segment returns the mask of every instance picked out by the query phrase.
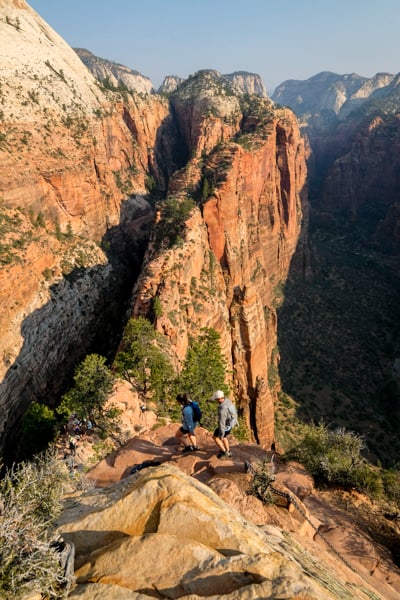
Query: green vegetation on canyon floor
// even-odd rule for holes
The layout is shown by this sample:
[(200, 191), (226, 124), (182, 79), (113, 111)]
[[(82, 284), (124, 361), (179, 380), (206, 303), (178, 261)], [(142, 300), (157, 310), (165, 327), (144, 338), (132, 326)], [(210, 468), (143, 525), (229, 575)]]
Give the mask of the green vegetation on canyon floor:
[(400, 313), (399, 294), (399, 257), (383, 253), (378, 244), (372, 245), (367, 227), (344, 222), (312, 227), (310, 233), (313, 273), (310, 278), (290, 278), (284, 289), (285, 298), (278, 313), (279, 323), (280, 376), (283, 393), (278, 407), (277, 421), (295, 434), (297, 423), (290, 427), (290, 420), (295, 417), (301, 422), (309, 423), (323, 420), (332, 427), (345, 427), (365, 436), (369, 458), (377, 464), (397, 466), (400, 448), (398, 434), (400, 423), (400, 392), (395, 370), (395, 359), (398, 354)]

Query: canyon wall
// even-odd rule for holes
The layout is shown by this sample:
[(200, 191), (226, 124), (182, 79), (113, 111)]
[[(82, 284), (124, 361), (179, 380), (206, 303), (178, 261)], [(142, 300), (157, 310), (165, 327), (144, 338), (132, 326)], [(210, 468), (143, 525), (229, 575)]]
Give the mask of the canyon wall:
[(321, 200), (321, 207), (332, 212), (344, 212), (355, 218), (359, 214), (369, 216), (377, 225), (380, 219), (384, 219), (389, 208), (397, 201), (396, 192), (399, 188), (400, 148), (400, 118), (398, 113), (393, 115), (379, 114), (368, 116), (357, 128), (349, 141), (349, 149), (336, 159), (329, 170), (323, 189)]
[[(396, 464), (399, 451), (399, 408), (400, 390), (396, 368), (400, 353), (399, 325), (400, 255), (399, 157), (400, 127), (400, 75), (380, 73), (369, 79), (357, 76), (322, 73), (302, 82), (288, 81), (277, 88), (273, 98), (286, 103), (297, 113), (302, 131), (310, 142), (310, 157), (307, 164), (310, 211), (310, 233), (308, 243), (310, 250), (312, 279), (289, 279), (285, 303), (278, 315), (280, 324), (281, 378), (283, 391), (300, 402), (295, 412), (302, 420), (317, 422), (321, 417), (333, 427), (349, 427), (365, 438), (369, 458), (388, 467)], [(282, 422), (287, 422), (285, 413)]]
[[(89, 73), (74, 51), (24, 2), (2, 1), (0, 8), (0, 60), (2, 119), (0, 126), (0, 222), (2, 235), (0, 281), (1, 370), (0, 399), (1, 412), (0, 447), (11, 447), (24, 411), (34, 399), (54, 406), (75, 364), (85, 355), (100, 332), (109, 337), (110, 314), (123, 311), (122, 293), (142, 269), (132, 300), (133, 314), (148, 314), (156, 295), (164, 308), (155, 325), (168, 338), (177, 369), (184, 358), (190, 335), (197, 335), (202, 327), (213, 327), (221, 334), (222, 348), (228, 363), (227, 379), (257, 442), (267, 446), (274, 438), (273, 400), (279, 387), (276, 308), (283, 299), (283, 287), (304, 220), (306, 159), (295, 116), (288, 110), (276, 110), (268, 98), (249, 99), (216, 71), (203, 71), (179, 84), (169, 98), (104, 89)], [(182, 234), (182, 244), (168, 244), (160, 199), (166, 195), (180, 201), (191, 196), (195, 205)]]
[[(23, 413), (32, 400), (54, 404), (74, 366), (85, 354), (101, 328), (109, 335), (107, 324), (113, 314), (118, 323), (117, 303), (122, 301), (126, 280), (133, 282), (140, 264), (152, 219), (152, 207), (146, 199), (146, 181), (149, 176), (156, 178), (161, 189), (165, 186), (173, 160), (168, 140), (173, 138), (168, 101), (160, 97), (113, 94), (101, 88), (74, 52), (26, 3), (3, 0), (0, 5), (0, 86), (1, 108), (0, 139), (0, 380), (0, 446), (10, 442)], [(159, 161), (161, 151), (163, 156), (162, 168)]]
[[(245, 115), (241, 113), (238, 99), (215, 87), (214, 75), (201, 73), (192, 84), (192, 92), (197, 89), (201, 79), (203, 94), (192, 99), (187, 86), (180, 97), (171, 100), (179, 126), (192, 158), (184, 169), (171, 178), (169, 193), (178, 200), (184, 198), (189, 190), (204, 189), (205, 181), (210, 192), (194, 210), (187, 221), (182, 243), (160, 251), (158, 231), (167, 231), (162, 218), (155, 228), (142, 273), (135, 290), (133, 315), (148, 314), (156, 296), (160, 301), (163, 315), (156, 319), (156, 327), (168, 337), (175, 351), (178, 365), (184, 359), (189, 339), (204, 327), (214, 328), (221, 335), (221, 345), (228, 364), (228, 381), (257, 442), (268, 447), (274, 439), (274, 396), (279, 389), (276, 309), (283, 300), (285, 280), (300, 234), (305, 235), (307, 219), (305, 149), (292, 111), (273, 108), (270, 102), (264, 105), (263, 119), (254, 110)], [(236, 129), (236, 142), (231, 139)]]
[(303, 81), (289, 80), (278, 86), (273, 95), (273, 100), (291, 107), (298, 115), (303, 134), (310, 140), (311, 148), (308, 166), (310, 198), (313, 209), (332, 215), (340, 215), (353, 221), (364, 220), (370, 230), (370, 241), (391, 252), (399, 252), (397, 230), (399, 226), (398, 213), (400, 118), (399, 74), (379, 73), (368, 79), (355, 74), (339, 75), (334, 73), (323, 72)]

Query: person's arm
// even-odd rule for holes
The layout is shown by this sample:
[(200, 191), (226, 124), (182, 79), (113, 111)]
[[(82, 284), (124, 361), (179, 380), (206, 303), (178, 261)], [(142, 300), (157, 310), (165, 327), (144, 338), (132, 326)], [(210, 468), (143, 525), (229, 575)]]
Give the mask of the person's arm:
[(185, 423), (185, 427), (189, 432), (191, 434), (195, 433), (194, 432), (193, 412), (192, 408), (188, 405), (184, 407), (183, 412)]

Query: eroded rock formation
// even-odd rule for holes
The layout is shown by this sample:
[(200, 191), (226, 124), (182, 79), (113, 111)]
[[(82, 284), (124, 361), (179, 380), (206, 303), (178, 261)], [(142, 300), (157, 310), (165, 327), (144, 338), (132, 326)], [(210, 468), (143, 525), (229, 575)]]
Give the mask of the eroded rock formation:
[[(177, 355), (178, 363), (184, 359), (189, 337), (204, 327), (212, 327), (220, 333), (222, 345), (232, 376), (231, 385), (257, 441), (267, 446), (274, 440), (273, 398), (278, 387), (277, 369), (279, 354), (276, 343), (276, 308), (283, 299), (283, 288), (293, 254), (306, 218), (305, 152), (292, 111), (275, 109), (265, 104), (264, 125), (254, 112), (243, 118), (238, 98), (233, 94), (227, 94), (213, 73), (204, 72), (183, 87), (182, 94), (173, 99), (173, 106), (182, 135), (193, 158), (186, 169), (172, 178), (168, 191), (178, 197), (188, 190), (206, 186), (213, 190), (187, 220), (183, 244), (159, 252), (157, 227), (135, 293), (134, 315), (148, 314), (155, 296), (160, 299), (163, 313), (157, 320), (157, 328), (168, 337)], [(237, 144), (231, 140), (235, 132), (240, 136)], [(166, 235), (162, 219), (158, 229)], [(201, 81), (202, 95), (197, 93)]]
[(8, 255), (4, 255), (0, 295), (2, 336), (0, 350), (3, 361), (0, 403), (4, 417), (0, 432), (3, 441), (33, 399), (53, 403), (74, 363), (85, 354), (102, 319), (113, 288), (119, 297), (117, 264), (109, 258), (120, 252), (130, 256), (130, 268), (138, 269), (153, 216), (152, 206), (145, 197), (146, 188), (180, 199), (193, 195), (196, 204), (183, 235), (183, 245), (170, 247), (157, 216), (143, 273), (134, 295), (134, 314), (145, 314), (155, 297), (160, 297), (164, 310), (156, 325), (168, 338), (177, 368), (184, 357), (189, 335), (196, 335), (204, 325), (218, 330), (231, 375), (230, 383), (257, 441), (267, 446), (273, 439), (273, 397), (280, 384), (276, 376), (279, 354), (276, 344), (276, 305), (281, 301), (284, 282), (302, 226), (306, 175), (304, 150), (295, 118), (289, 110), (276, 110), (267, 98), (249, 97), (216, 71), (204, 70), (180, 84), (169, 98), (103, 90), (73, 51), (26, 3), (2, 2), (0, 14), (2, 31), (0, 73), (6, 84), (1, 89), (3, 118), (0, 141), (0, 190)]
[[(340, 510), (336, 512), (335, 523), (325, 512), (324, 500), (309, 497), (313, 509), (319, 508), (319, 519), (328, 519), (323, 529), (333, 547), (340, 547), (339, 557), (321, 540), (313, 539), (313, 529), (298, 511), (290, 513), (284, 506), (265, 506), (256, 498), (245, 493), (248, 476), (240, 470), (240, 464), (220, 466), (210, 463), (209, 468), (214, 474), (208, 486), (183, 471), (190, 471), (191, 457), (179, 456), (177, 465), (166, 463), (140, 471), (109, 487), (79, 496), (79, 504), (72, 498), (59, 520), (57, 530), (64, 540), (75, 544), (75, 566), (76, 586), (70, 591), (69, 598), (137, 598), (152, 598), (156, 592), (169, 598), (202, 598), (234, 600), (283, 597), (288, 598), (363, 600), (378, 593), (388, 600), (396, 597), (399, 579), (397, 569), (385, 582), (385, 567), (380, 565), (381, 572), (373, 577), (369, 574), (371, 564), (376, 563), (373, 549), (367, 538), (342, 529)], [(298, 473), (297, 492), (310, 494), (310, 480)], [(339, 532), (346, 537), (347, 546), (339, 544)], [(308, 511), (297, 497), (296, 502), (307, 516)], [(281, 483), (275, 483), (282, 489), (288, 489)], [(357, 554), (363, 548), (362, 561)], [(335, 538), (327, 530), (336, 531)], [(345, 551), (346, 560), (339, 560)], [(286, 472), (286, 483), (291, 476)], [(251, 446), (244, 451), (251, 452)]]
[[(152, 207), (140, 195), (146, 192), (145, 182), (150, 173), (158, 179), (160, 188), (164, 188), (173, 159), (168, 140), (174, 135), (166, 135), (171, 122), (167, 100), (157, 97), (122, 97), (102, 90), (70, 47), (24, 2), (3, 1), (0, 6), (1, 50), (0, 199), (1, 226), (0, 321), (0, 402), (2, 417), (0, 427), (0, 446), (4, 445), (5, 436), (12, 435), (23, 412), (33, 399), (53, 403), (72, 366), (86, 351), (106, 315), (102, 310), (112, 306), (123, 285), (117, 265), (111, 263), (99, 245), (104, 242), (105, 251), (122, 252), (126, 243), (132, 255), (129, 268), (137, 270), (142, 244), (148, 238)], [(159, 159), (161, 150), (164, 157), (161, 167)]]

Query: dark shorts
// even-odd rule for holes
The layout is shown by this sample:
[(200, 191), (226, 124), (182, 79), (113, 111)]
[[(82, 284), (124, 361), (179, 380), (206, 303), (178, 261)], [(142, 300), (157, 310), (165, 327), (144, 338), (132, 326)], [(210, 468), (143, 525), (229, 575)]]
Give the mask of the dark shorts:
[[(214, 437), (221, 437), (219, 428), (217, 428), (214, 432)], [(224, 437), (226, 437), (230, 434), (231, 430), (231, 428), (227, 428), (225, 431)]]
[(188, 430), (182, 426), (181, 425), (180, 429), (179, 429), (182, 434), (186, 434), (185, 435), (190, 433), (189, 430)]

